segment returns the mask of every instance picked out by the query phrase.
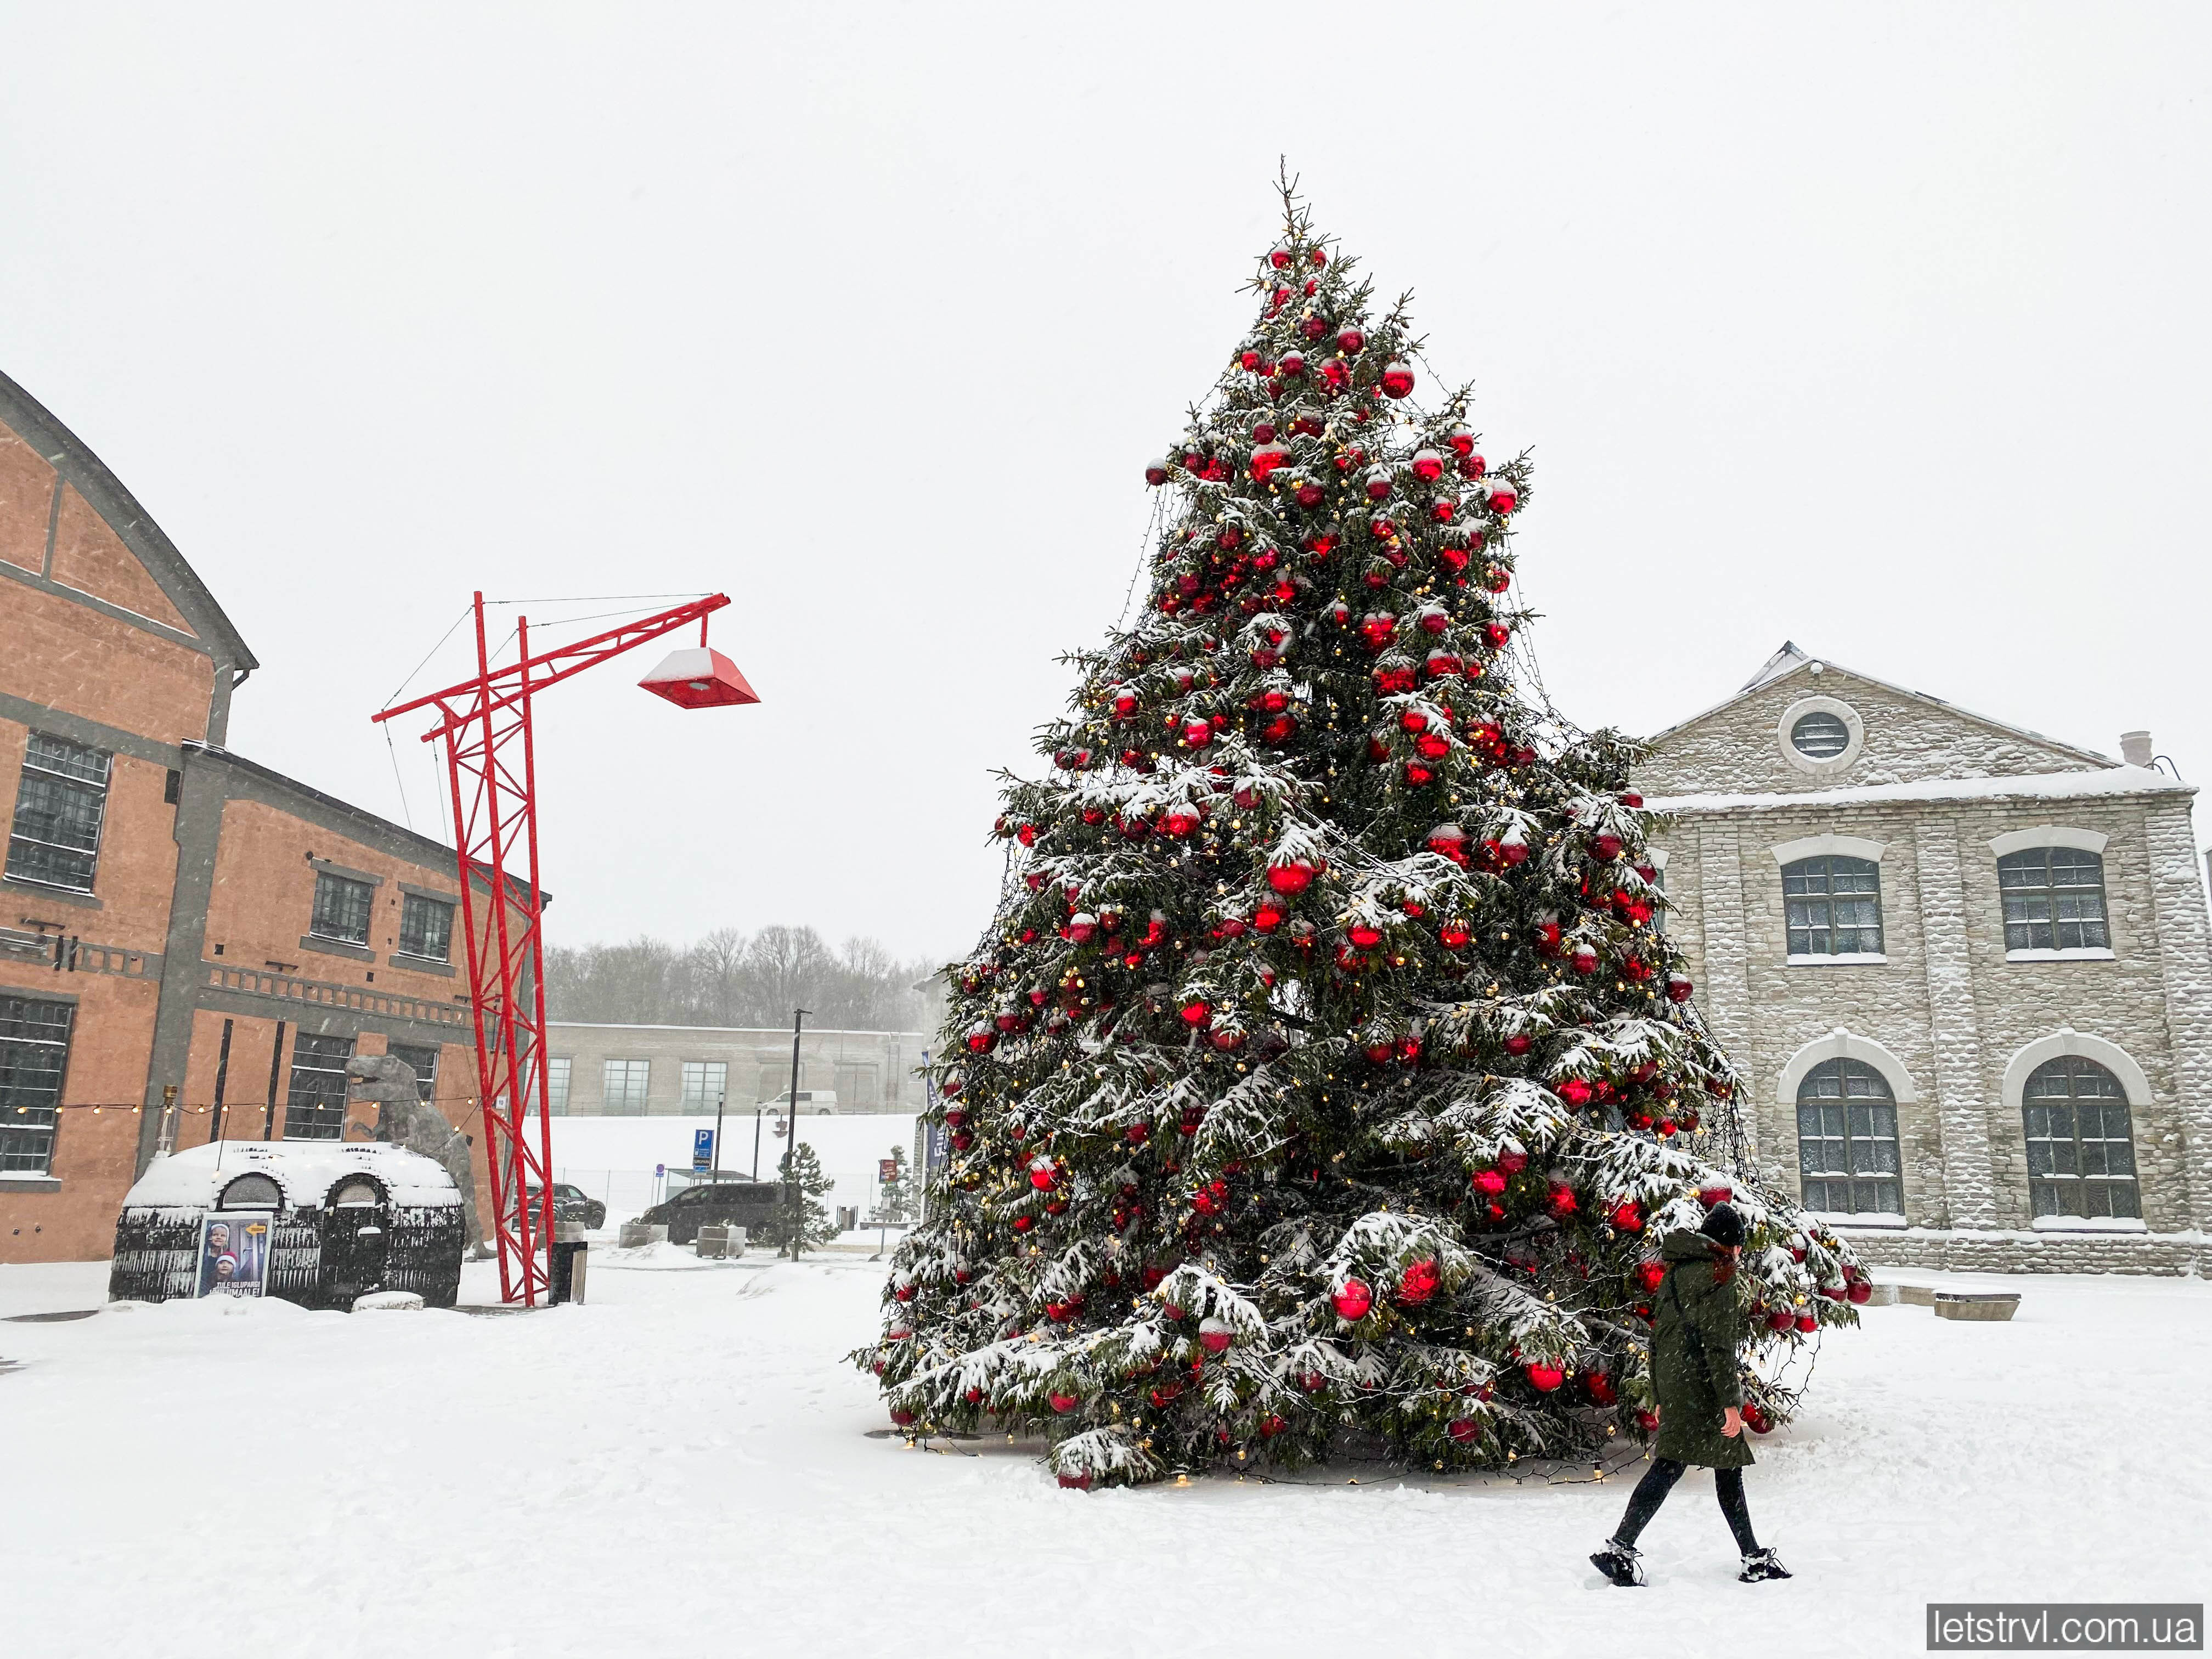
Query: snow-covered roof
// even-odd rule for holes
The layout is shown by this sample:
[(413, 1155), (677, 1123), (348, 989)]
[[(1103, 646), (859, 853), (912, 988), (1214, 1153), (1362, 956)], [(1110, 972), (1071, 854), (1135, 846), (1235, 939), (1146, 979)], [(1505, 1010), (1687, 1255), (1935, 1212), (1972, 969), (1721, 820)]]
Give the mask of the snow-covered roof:
[(1646, 809), (1660, 814), (1704, 813), (1737, 810), (1806, 810), (1850, 805), (1948, 800), (2050, 800), (2161, 794), (2186, 797), (2195, 794), (2194, 787), (2152, 769), (2116, 765), (2094, 770), (1958, 779), (1932, 779), (1791, 793), (1710, 793), (1645, 799)]
[(2112, 757), (2008, 722), (1997, 720), (1947, 701), (1823, 658), (1815, 658), (1787, 640), (1736, 694), (1653, 735), (1645, 742), (1655, 745), (1771, 684), (1798, 673), (1831, 669), (1860, 681), (1995, 730), (2028, 738), (2055, 750), (2102, 767), (2113, 767)]
[(382, 1185), (395, 1205), (422, 1206), (457, 1206), (461, 1200), (454, 1182), (442, 1165), (425, 1156), (388, 1143), (220, 1141), (184, 1151), (154, 1162), (125, 1196), (125, 1206), (169, 1207), (212, 1207), (221, 1189), (242, 1175), (258, 1172), (272, 1179), (282, 1191), (287, 1209), (321, 1206), (333, 1188), (348, 1176), (368, 1175)]

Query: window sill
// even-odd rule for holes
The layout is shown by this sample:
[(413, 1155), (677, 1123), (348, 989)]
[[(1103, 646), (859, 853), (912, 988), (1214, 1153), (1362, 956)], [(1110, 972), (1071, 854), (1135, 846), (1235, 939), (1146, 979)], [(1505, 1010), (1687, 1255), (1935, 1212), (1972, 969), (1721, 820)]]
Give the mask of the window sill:
[(63, 1184), (59, 1178), (50, 1176), (22, 1171), (0, 1171), (0, 1192), (58, 1192)]
[(1833, 1228), (1850, 1229), (1885, 1229), (1903, 1230), (1910, 1224), (1903, 1215), (1878, 1212), (1840, 1212), (1806, 1211), (1807, 1218)]
[(2008, 950), (2005, 959), (2009, 963), (2060, 962), (2066, 961), (2112, 961), (2117, 959), (2114, 951), (2108, 948), (2095, 947), (2057, 950), (2043, 949)]
[(409, 955), (402, 952), (393, 952), (386, 959), (388, 966), (412, 972), (430, 974), (449, 978), (453, 976), (456, 970), (450, 961)]
[(11, 876), (0, 877), (0, 889), (64, 904), (98, 910), (105, 908), (102, 901), (92, 893), (80, 890), (64, 888)]
[(303, 950), (346, 957), (353, 960), (372, 963), (377, 960), (374, 951), (349, 942), (322, 938), (310, 934), (300, 937), (299, 946)]
[(1886, 965), (1889, 960), (1885, 953), (1842, 953), (1831, 955), (1788, 955), (1785, 965), (1795, 966), (1868, 965)]
[(2039, 1216), (2033, 1218), (2032, 1226), (2037, 1232), (2094, 1233), (2114, 1234), (2144, 1233), (2148, 1231), (2145, 1221), (2139, 1218), (2100, 1217), (2086, 1218), (2066, 1216)]

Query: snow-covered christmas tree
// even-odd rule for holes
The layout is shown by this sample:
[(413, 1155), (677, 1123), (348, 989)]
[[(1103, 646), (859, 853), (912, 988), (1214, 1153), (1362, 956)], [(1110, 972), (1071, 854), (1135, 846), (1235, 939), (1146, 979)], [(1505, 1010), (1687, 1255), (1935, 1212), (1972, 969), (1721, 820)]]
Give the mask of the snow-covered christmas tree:
[[(1085, 654), (1071, 711), (1041, 735), (1051, 772), (1004, 791), (1010, 872), (994, 923), (956, 980), (933, 1090), (954, 1152), (891, 1273), (883, 1337), (857, 1353), (913, 1431), (993, 1425), (1042, 1430), (1063, 1485), (1145, 1481), (1176, 1470), (1310, 1462), (1362, 1431), (1419, 1466), (1464, 1467), (1590, 1452), (1650, 1428), (1645, 1351), (1658, 1238), (1731, 1191), (1753, 1228), (1739, 1279), (1749, 1357), (1854, 1319), (1863, 1277), (1835, 1237), (1747, 1178), (1727, 1064), (1695, 1016), (1692, 986), (1666, 936), (1627, 741), (1570, 727), (1530, 684), (1513, 582), (1513, 531), (1531, 495), (1526, 458), (1490, 465), (1468, 425), (1466, 390), (1419, 400), (1427, 370), (1402, 300), (1388, 308), (1285, 187), (1284, 235), (1258, 267), (1258, 317), (1186, 432), (1145, 474), (1165, 495), (1142, 619)], [(1747, 1415), (1757, 1428), (1785, 1414), (1794, 1396), (1753, 1376)]]

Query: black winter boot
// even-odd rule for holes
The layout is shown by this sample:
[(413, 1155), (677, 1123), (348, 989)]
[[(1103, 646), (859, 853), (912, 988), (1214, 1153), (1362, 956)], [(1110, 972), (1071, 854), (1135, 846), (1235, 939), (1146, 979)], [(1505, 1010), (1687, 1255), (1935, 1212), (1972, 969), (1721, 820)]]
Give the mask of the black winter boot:
[(1769, 1547), (1743, 1555), (1743, 1569), (1739, 1577), (1741, 1582), (1749, 1583), (1790, 1578), (1792, 1575), (1779, 1560), (1772, 1548)]
[(1602, 1548), (1589, 1559), (1607, 1579), (1616, 1587), (1640, 1587), (1645, 1583), (1638, 1550), (1614, 1540), (1608, 1540)]

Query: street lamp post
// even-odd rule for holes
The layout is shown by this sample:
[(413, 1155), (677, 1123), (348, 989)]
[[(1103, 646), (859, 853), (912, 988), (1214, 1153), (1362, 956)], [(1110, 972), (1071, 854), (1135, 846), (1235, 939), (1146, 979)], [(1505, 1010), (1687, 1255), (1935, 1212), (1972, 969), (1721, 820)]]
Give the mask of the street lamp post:
[(790, 1133), (786, 1154), (786, 1170), (793, 1188), (793, 1224), (790, 1244), (792, 1258), (795, 1264), (800, 1260), (804, 1224), (804, 1195), (798, 1181), (799, 1169), (796, 1159), (797, 1139), (796, 1127), (800, 1060), (800, 1042), (804, 1018), (811, 1011), (795, 1007), (789, 1101)]

